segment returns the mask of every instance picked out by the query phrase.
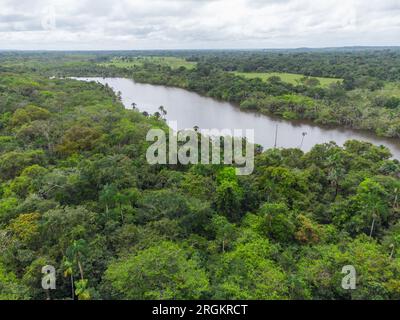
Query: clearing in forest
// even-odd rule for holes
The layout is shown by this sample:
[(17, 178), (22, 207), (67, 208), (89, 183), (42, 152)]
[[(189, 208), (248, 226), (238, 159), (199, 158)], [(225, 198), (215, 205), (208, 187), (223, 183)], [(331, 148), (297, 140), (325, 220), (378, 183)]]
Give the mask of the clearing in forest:
[(173, 69), (177, 69), (181, 67), (184, 67), (188, 69), (193, 69), (197, 63), (188, 61), (182, 58), (172, 57), (144, 57), (126, 58), (120, 57), (122, 58), (115, 58), (108, 62), (100, 64), (102, 66), (113, 66), (121, 68), (132, 68), (136, 66), (142, 66), (146, 63), (159, 64), (159, 65), (168, 66)]
[[(250, 72), (234, 72), (236, 75), (251, 79), (258, 78), (263, 79), (261, 80), (266, 81), (270, 78), (275, 76), (280, 77), (283, 82), (292, 83), (290, 84), (296, 85), (300, 83), (305, 76), (300, 74), (285, 73), (275, 72), (264, 73)], [(334, 78), (312, 77), (307, 77), (310, 79), (317, 79), (322, 87), (326, 87), (333, 83), (340, 82), (344, 81), (342, 79)]]

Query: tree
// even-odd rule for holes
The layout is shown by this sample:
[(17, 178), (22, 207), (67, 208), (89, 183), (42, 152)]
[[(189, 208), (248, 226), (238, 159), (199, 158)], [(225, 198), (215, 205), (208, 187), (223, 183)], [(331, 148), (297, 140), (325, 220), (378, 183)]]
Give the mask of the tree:
[[(325, 245), (318, 245), (311, 248), (304, 248), (301, 253), (301, 258), (297, 264), (298, 268), (297, 274), (304, 279), (308, 285), (313, 297), (319, 299), (334, 299), (373, 300), (390, 299), (390, 297), (397, 297), (399, 293), (394, 276), (399, 271), (399, 267), (397, 263), (391, 261), (389, 257), (386, 253), (381, 252), (381, 247), (375, 241), (370, 239), (366, 235), (362, 235), (354, 239), (346, 239), (346, 246), (342, 247), (333, 244)], [(347, 265), (353, 265), (356, 271), (356, 290), (344, 290), (341, 285), (344, 274), (342, 274), (342, 268)]]
[(39, 165), (34, 165), (24, 169), (19, 177), (15, 178), (10, 184), (10, 191), (14, 193), (21, 198), (26, 198), (28, 194), (32, 193), (37, 192), (39, 187), (41, 183), (41, 178), (46, 174), (47, 170)]
[(72, 262), (67, 259), (69, 258), (64, 257), (63, 264), (64, 273), (64, 277), (70, 277), (71, 285), (71, 297), (73, 301), (75, 298), (75, 290), (74, 277), (74, 273), (73, 264)]
[(270, 238), (279, 242), (285, 243), (289, 243), (293, 240), (296, 227), (292, 219), (292, 215), (285, 204), (272, 204), (266, 203), (260, 208), (259, 213), (263, 218), (263, 231)]
[(308, 188), (306, 176), (295, 170), (293, 170), (283, 167), (272, 167), (262, 168), (262, 175), (257, 178), (257, 182), (262, 193), (262, 198), (268, 202), (285, 203), (292, 209), (293, 207), (302, 208), (307, 205), (309, 198), (307, 200)]
[(269, 257), (270, 251), (270, 247), (267, 240), (258, 239), (248, 243), (237, 244), (235, 250), (227, 253), (222, 256), (219, 263), (216, 267), (214, 278), (215, 277), (216, 286), (213, 298), (218, 299), (260, 299), (264, 300), (277, 299), (288, 299), (288, 290), (285, 273)]
[(386, 199), (387, 195), (385, 190), (380, 184), (368, 178), (359, 185), (355, 199), (360, 207), (359, 218), (362, 219), (362, 223), (361, 227), (366, 227), (365, 223), (370, 225), (369, 231), (369, 235), (371, 238), (378, 229), (379, 232), (379, 227), (384, 224), (388, 217), (388, 203)]
[(116, 201), (116, 196), (118, 192), (117, 188), (113, 185), (106, 185), (100, 193), (99, 195), (99, 199), (100, 203), (104, 204), (106, 213), (107, 215), (109, 212), (109, 208), (114, 206)]
[(21, 152), (13, 151), (0, 155), (0, 179), (7, 180), (12, 179), (18, 175), (27, 167), (35, 164), (42, 165), (45, 163), (45, 153), (41, 150), (32, 150), (34, 151)]
[(208, 279), (206, 273), (199, 265), (197, 258), (189, 251), (172, 242), (163, 242), (133, 254), (111, 264), (108, 268), (105, 274), (105, 278), (111, 287), (111, 294), (113, 298), (132, 299), (197, 299), (204, 298), (209, 288)]
[(163, 119), (165, 119), (165, 118), (167, 114), (167, 112), (165, 108), (163, 107), (165, 106), (160, 106), (159, 108), (160, 114)]
[(16, 110), (14, 113), (11, 121), (14, 126), (20, 126), (26, 123), (37, 120), (46, 120), (50, 118), (51, 114), (48, 110), (32, 105), (28, 105), (28, 106)]
[(5, 267), (0, 261), (0, 300), (14, 300), (27, 299), (30, 297), (27, 295), (28, 289), (24, 286), (20, 282), (12, 272), (7, 272)]
[(240, 218), (241, 204), (243, 197), (243, 192), (237, 183), (233, 181), (224, 181), (216, 188), (217, 200), (217, 208), (220, 212), (224, 214), (232, 221), (238, 221)]
[(79, 152), (91, 150), (95, 147), (97, 142), (101, 135), (99, 131), (93, 128), (85, 127), (79, 126), (81, 125), (77, 125), (67, 130), (67, 131), (64, 135), (61, 142), (56, 148), (57, 151), (63, 155), (70, 155), (74, 153)]
[(321, 85), (321, 81), (320, 83), (319, 79), (311, 77), (305, 77), (301, 79), (301, 81), (304, 85), (312, 87), (317, 87)]
[(229, 168), (225, 168), (220, 171), (217, 176), (217, 181), (218, 185), (216, 189), (216, 202), (217, 208), (220, 212), (224, 214), (232, 221), (237, 221), (240, 219), (241, 203), (243, 199), (243, 189), (239, 186), (238, 181), (234, 168), (230, 167)]
[(71, 276), (72, 287), (74, 286), (73, 277), (72, 278), (74, 268), (73, 267), (74, 262), (78, 267), (79, 272), (80, 276), (80, 280), (75, 282), (75, 293), (79, 300), (88, 300), (91, 298), (90, 293), (88, 289), (88, 279), (85, 279), (82, 261), (82, 257), (87, 254), (88, 248), (86, 241), (84, 239), (74, 240), (72, 244), (66, 251), (67, 262), (65, 266), (67, 267), (66, 274)]
[(159, 113), (158, 111), (154, 113), (154, 117), (157, 119), (161, 119), (162, 116), (160, 112)]
[[(57, 250), (64, 252), (78, 239), (85, 239), (93, 236), (99, 232), (99, 223), (100, 219), (99, 214), (92, 212), (81, 206), (73, 207), (66, 206), (64, 207), (59, 207), (47, 211), (43, 214), (41, 227), (42, 243), (43, 246), (53, 247)], [(72, 254), (75, 251), (71, 251)]]
[(313, 222), (311, 219), (304, 215), (299, 215), (297, 218), (297, 230), (295, 234), (295, 239), (301, 243), (304, 244), (315, 244), (319, 242), (320, 241), (321, 231), (320, 226)]
[(211, 227), (214, 232), (216, 237), (216, 241), (220, 243), (220, 245), (222, 253), (225, 253), (226, 249), (231, 247), (237, 231), (234, 225), (230, 223), (229, 222), (225, 217), (218, 215), (216, 215), (212, 218), (211, 223)]
[[(59, 290), (53, 291), (46, 289), (42, 289), (41, 282), (43, 278), (42, 268), (47, 265), (51, 265), (56, 266), (55, 259), (48, 256), (38, 255), (31, 261), (33, 259), (30, 259), (23, 271), (22, 276), (21, 283), (29, 289), (28, 293), (31, 298), (37, 300), (49, 299), (52, 298), (52, 291), (55, 297), (62, 289), (60, 290), (61, 285), (57, 286)], [(59, 297), (64, 297), (62, 293)]]
[(341, 152), (338, 152), (327, 158), (328, 174), (328, 179), (333, 187), (335, 191), (334, 199), (338, 196), (339, 191), (341, 182), (344, 177), (346, 172), (345, 169), (343, 155)]
[(39, 236), (39, 220), (41, 216), (39, 213), (31, 213), (29, 214), (21, 214), (16, 218), (10, 221), (9, 228), (13, 235), (24, 243), (29, 245), (33, 241)]

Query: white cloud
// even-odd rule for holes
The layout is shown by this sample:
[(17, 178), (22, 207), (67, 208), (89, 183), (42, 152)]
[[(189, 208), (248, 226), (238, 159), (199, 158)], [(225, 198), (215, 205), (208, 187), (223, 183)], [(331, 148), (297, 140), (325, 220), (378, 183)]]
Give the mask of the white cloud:
[[(0, 0), (0, 49), (154, 49), (187, 48), (223, 48), (314, 47), (356, 45), (400, 45), (400, 2), (396, 0), (252, 0), (55, 0)], [(48, 12), (55, 11), (55, 28), (42, 28), (51, 17)]]

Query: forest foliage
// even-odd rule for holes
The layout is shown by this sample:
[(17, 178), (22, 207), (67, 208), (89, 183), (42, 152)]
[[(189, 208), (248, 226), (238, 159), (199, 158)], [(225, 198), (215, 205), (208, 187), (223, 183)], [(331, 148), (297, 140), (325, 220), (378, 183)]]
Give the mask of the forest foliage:
[[(268, 51), (218, 51), (138, 52), (90, 53), (38, 53), (0, 54), (0, 60), (4, 70), (28, 70), (48, 76), (81, 76), (128, 77), (140, 82), (180, 87), (208, 96), (234, 103), (244, 110), (278, 116), (290, 120), (307, 120), (323, 126), (337, 126), (371, 131), (380, 136), (396, 138), (400, 138), (400, 50), (395, 48), (386, 49), (347, 49), (332, 51), (328, 50)], [(292, 74), (299, 75), (294, 82)], [(281, 75), (269, 77), (268, 73)]]
[[(255, 170), (252, 176), (236, 176), (231, 165), (150, 166), (145, 159), (148, 143), (144, 137), (150, 128), (166, 129), (165, 121), (152, 115), (144, 115), (136, 110), (126, 110), (116, 94), (108, 87), (96, 83), (49, 77), (57, 63), (64, 74), (79, 69), (83, 73), (124, 74), (124, 70), (100, 67), (79, 57), (79, 62), (68, 65), (50, 56), (47, 67), (33, 57), (25, 68), (5, 62), (0, 71), (0, 299), (78, 299), (400, 299), (400, 162), (392, 159), (388, 149), (353, 140), (341, 147), (332, 142), (316, 146), (307, 154), (298, 149), (272, 149), (257, 153)], [(137, 79), (178, 85), (244, 104), (243, 95), (254, 95), (252, 99), (265, 99), (278, 106), (283, 105), (296, 114), (300, 105), (306, 113), (314, 114), (324, 101), (311, 96), (314, 90), (329, 96), (336, 90), (346, 96), (353, 94), (342, 87), (326, 89), (307, 87), (294, 87), (275, 78), (267, 86), (262, 81), (242, 79), (218, 69), (210, 70), (209, 63), (200, 63), (195, 70), (180, 68), (176, 69), (150, 64), (134, 71)], [(41, 268), (46, 265), (55, 265), (57, 273), (57, 290), (47, 292), (41, 288)], [(357, 271), (357, 290), (344, 290), (341, 285), (342, 267), (353, 264)]]

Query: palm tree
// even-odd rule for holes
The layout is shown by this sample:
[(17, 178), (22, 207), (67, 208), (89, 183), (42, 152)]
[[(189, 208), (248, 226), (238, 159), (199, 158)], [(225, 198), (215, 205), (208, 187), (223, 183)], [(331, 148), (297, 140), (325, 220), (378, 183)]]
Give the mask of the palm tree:
[(163, 120), (167, 114), (167, 112), (165, 108), (163, 107), (165, 106), (161, 106), (159, 107), (160, 115), (162, 116)]
[(395, 249), (395, 245), (393, 244), (392, 243), (389, 247), (393, 250), (391, 250), (390, 259), (392, 259), (394, 254)]
[[(87, 280), (84, 279), (84, 272), (82, 264), (81, 257), (86, 253), (87, 249), (87, 244), (85, 240), (82, 239), (78, 240), (72, 241), (72, 245), (67, 248), (63, 263), (64, 271), (64, 276), (67, 277), (69, 276), (71, 281), (71, 286), (72, 300), (76, 299), (75, 298), (75, 286), (77, 290), (83, 282), (87, 283)], [(74, 275), (74, 263), (78, 266), (80, 276), (80, 280), (75, 282)], [(79, 293), (77, 296), (81, 298)]]
[(131, 105), (133, 110), (135, 110), (137, 106), (137, 105), (134, 101)]
[(365, 221), (372, 221), (369, 234), (370, 238), (372, 238), (374, 234), (377, 224), (381, 223), (387, 219), (388, 211), (388, 206), (387, 195), (384, 189), (380, 184), (368, 178), (361, 183), (357, 192), (358, 201), (359, 201), (362, 207)]
[(274, 148), (276, 149), (277, 148), (278, 134), (278, 125), (276, 125), (275, 136)]
[(397, 188), (395, 188), (394, 191), (395, 196), (393, 204), (393, 209), (397, 208), (397, 205), (399, 193), (399, 189)]
[(72, 245), (67, 249), (67, 256), (68, 256), (72, 258), (71, 260), (76, 262), (78, 266), (81, 279), (82, 280), (84, 279), (84, 275), (83, 268), (81, 260), (82, 255), (86, 252), (87, 248), (87, 244), (85, 240), (81, 239), (73, 241)]
[(117, 93), (117, 97), (118, 101), (122, 101), (122, 95), (121, 91), (118, 91)]
[(370, 231), (369, 237), (372, 238), (375, 225), (376, 220), (378, 216), (374, 213), (373, 212), (372, 217), (373, 219)]
[(338, 195), (339, 191), (341, 182), (344, 177), (346, 172), (343, 163), (343, 158), (342, 154), (338, 153), (336, 153), (327, 158), (328, 170), (328, 175), (327, 177), (331, 184), (331, 186), (335, 188), (335, 199)]
[(65, 258), (63, 265), (65, 270), (64, 271), (64, 275), (65, 277), (69, 276), (71, 281), (71, 288), (72, 300), (76, 299), (75, 298), (74, 285), (73, 266), (72, 262)]
[(302, 134), (302, 138), (300, 146), (300, 149), (302, 149), (305, 137), (307, 134), (307, 132), (303, 132)]
[(154, 117), (158, 119), (162, 118), (161, 117), (160, 111), (159, 113), (158, 111), (154, 113)]

